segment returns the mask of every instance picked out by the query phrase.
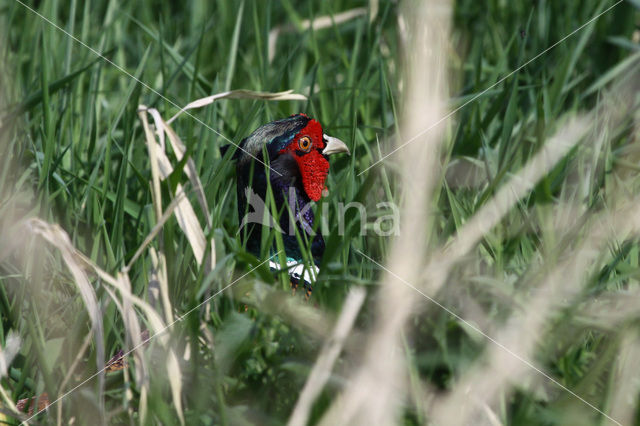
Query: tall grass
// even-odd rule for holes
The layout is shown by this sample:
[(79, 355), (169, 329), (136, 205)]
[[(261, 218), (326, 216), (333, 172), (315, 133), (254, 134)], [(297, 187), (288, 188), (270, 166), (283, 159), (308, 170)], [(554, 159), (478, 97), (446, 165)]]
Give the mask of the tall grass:
[[(5, 0), (0, 7), (0, 346), (1, 407), (6, 422), (16, 424), (30, 415), (15, 413), (15, 401), (47, 393), (54, 406), (31, 420), (46, 423), (289, 424), (424, 424), (638, 424), (638, 198), (638, 2), (625, 1), (498, 85), (493, 84), (615, 3), (598, 0), (571, 2), (432, 1), (428, 2), (289, 1), (193, 2), (180, 6), (150, 2), (43, 2), (32, 5), (42, 18), (17, 1)], [(347, 141), (353, 156), (333, 159), (329, 179), (327, 248), (310, 303), (284, 288), (263, 262), (244, 251), (238, 237), (233, 164), (219, 147), (239, 141), (259, 124), (300, 111), (319, 119), (328, 133)], [(401, 205), (400, 236), (376, 236), (370, 216), (360, 235), (362, 219), (353, 208), (340, 218), (338, 202), (361, 201), (371, 213), (382, 200)], [(292, 89), (308, 100), (221, 99), (170, 121), (171, 133), (155, 132), (189, 102), (234, 89), (274, 92)], [(470, 99), (475, 99), (433, 129), (360, 175), (379, 159)], [(129, 368), (117, 373), (97, 374), (119, 349), (130, 351)], [(145, 87), (41, 18), (54, 22), (142, 82)], [(145, 344), (142, 329), (155, 336)]]

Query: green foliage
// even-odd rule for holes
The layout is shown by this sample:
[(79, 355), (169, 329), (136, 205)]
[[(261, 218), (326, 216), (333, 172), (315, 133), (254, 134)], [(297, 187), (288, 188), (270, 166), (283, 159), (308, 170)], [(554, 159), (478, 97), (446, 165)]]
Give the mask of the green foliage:
[[(233, 163), (219, 149), (230, 142), (237, 143), (259, 125), (300, 111), (319, 119), (327, 133), (347, 141), (353, 156), (332, 159), (328, 199), (330, 232), (320, 280), (309, 303), (274, 290), (281, 287), (264, 266), (175, 325), (171, 331), (183, 375), (183, 405), (186, 424), (281, 424), (287, 420), (322, 344), (322, 336), (287, 311), (292, 303), (331, 314), (339, 312), (349, 287), (364, 286), (375, 295), (379, 270), (353, 251), (358, 249), (383, 260), (391, 240), (370, 232), (362, 237), (357, 210), (338, 218), (338, 202), (360, 201), (372, 212), (380, 201), (402, 203), (392, 155), (383, 165), (357, 175), (394, 146), (401, 102), (402, 56), (396, 2), (380, 1), (378, 12), (321, 29), (302, 29), (302, 21), (369, 5), (362, 1), (191, 1), (184, 4), (151, 1), (35, 2), (37, 15), (19, 3), (8, 0), (0, 4), (0, 347), (11, 329), (19, 332), (23, 345), (2, 385), (14, 401), (46, 391), (56, 396), (92, 326), (61, 255), (38, 239), (19, 234), (17, 222), (35, 216), (62, 226), (76, 249), (112, 275), (127, 265), (155, 224), (149, 159), (136, 109), (142, 104), (158, 109), (165, 119), (192, 100), (231, 89), (278, 91), (290, 89), (308, 95), (308, 101), (269, 102), (249, 100), (221, 100), (211, 106), (185, 114), (172, 125), (185, 143), (209, 202), (212, 227), (204, 229), (208, 241), (214, 240), (217, 263), (210, 273), (199, 266), (174, 216), (169, 219), (152, 245), (165, 253), (171, 305), (180, 316), (262, 261), (246, 253), (239, 242)], [(637, 2), (625, 2), (524, 67), (519, 67), (611, 5), (602, 0), (521, 2), (458, 0), (455, 7), (450, 53), (452, 108), (481, 95), (459, 111), (449, 125), (443, 163), (472, 162), (483, 171), (479, 185), (460, 188), (444, 180), (437, 204), (437, 243), (447, 242), (513, 173), (517, 172), (567, 118), (599, 105), (602, 90), (629, 71), (640, 49), (631, 39), (638, 26)], [(574, 153), (556, 167), (477, 245), (477, 261), (453, 273), (442, 299), (453, 309), (471, 297), (488, 318), (499, 323), (524, 300), (515, 292), (529, 283), (531, 270), (556, 247), (548, 205), (568, 199), (568, 183), (582, 157)], [(558, 332), (548, 332), (538, 350), (539, 362), (559, 381), (605, 411), (609, 405), (607, 383), (615, 374), (615, 359), (623, 329), (578, 319), (572, 314), (591, 295), (637, 288), (639, 273), (637, 240), (616, 247), (591, 270), (585, 294), (553, 320)], [(413, 315), (405, 346), (411, 376), (444, 391), (478, 358), (489, 343), (441, 310)], [(95, 379), (61, 402), (63, 418), (85, 424), (103, 415), (106, 423), (138, 422), (141, 384), (119, 373), (107, 378), (103, 409)], [(591, 410), (558, 388), (537, 389), (520, 384), (506, 396), (500, 418), (504, 424), (566, 424), (568, 413)], [(158, 351), (151, 350), (147, 423), (178, 423)], [(124, 321), (100, 279), (92, 281), (103, 314), (106, 359), (127, 344)], [(625, 167), (625, 155), (632, 142), (632, 125), (625, 120), (587, 160)], [(601, 171), (587, 180), (580, 200), (595, 210), (613, 187), (612, 177)], [(312, 422), (319, 420), (353, 365), (346, 356), (312, 410)], [(146, 253), (129, 270), (133, 293), (148, 301), (152, 261)], [(97, 371), (95, 342), (90, 343), (69, 377), (65, 391)], [(178, 182), (185, 182), (183, 161), (161, 188), (166, 208)], [(409, 424), (425, 422), (420, 409), (407, 402), (403, 419)], [(367, 303), (357, 323), (363, 330), (374, 320), (373, 303)], [(270, 30), (282, 28), (269, 61)], [(575, 418), (599, 424), (603, 419), (590, 412)], [(38, 419), (54, 423), (56, 406)], [(339, 220), (345, 220), (346, 235), (338, 235)], [(512, 76), (495, 86), (491, 85), (518, 69)], [(190, 200), (197, 200), (193, 188), (188, 187)]]

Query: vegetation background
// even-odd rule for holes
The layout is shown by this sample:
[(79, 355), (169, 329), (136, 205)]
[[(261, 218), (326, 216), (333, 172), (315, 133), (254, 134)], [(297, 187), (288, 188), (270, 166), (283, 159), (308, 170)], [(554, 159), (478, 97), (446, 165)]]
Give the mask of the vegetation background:
[[(260, 424), (362, 422), (368, 398), (358, 400), (352, 411), (338, 404), (345, 396), (391, 389), (385, 380), (353, 391), (354, 373), (371, 364), (371, 345), (380, 328), (379, 306), (403, 308), (385, 297), (383, 267), (395, 238), (374, 233), (378, 202), (404, 204), (416, 195), (401, 176), (412, 164), (392, 156), (367, 171), (373, 163), (410, 136), (401, 127), (412, 56), (410, 15), (396, 1), (191, 1), (181, 2), (97, 0), (82, 2), (0, 0), (0, 325), (2, 409), (7, 423), (19, 424), (13, 403), (46, 392), (52, 401), (65, 396), (30, 423)], [(637, 0), (521, 1), (424, 2), (426, 13), (444, 6), (450, 29), (443, 46), (448, 77), (446, 109), (460, 108), (442, 126), (434, 195), (423, 206), (428, 246), (419, 271), (411, 306), (397, 327), (399, 366), (388, 416), (402, 424), (639, 424), (640, 278), (637, 214), (639, 155), (638, 60), (640, 56), (640, 4)], [(262, 261), (246, 253), (238, 242), (234, 166), (219, 149), (231, 141), (238, 143), (260, 124), (298, 112), (313, 116), (351, 148), (352, 156), (333, 159), (327, 200), (331, 233), (319, 280), (309, 303), (272, 275)], [(307, 101), (221, 100), (170, 123), (186, 148), (184, 158), (166, 141), (174, 171), (162, 181), (155, 178), (139, 105), (157, 109), (165, 121), (190, 101), (232, 89), (277, 92), (291, 89), (307, 96)], [(444, 259), (479, 211), (499, 199), (500, 192), (549, 142), (559, 143), (572, 136), (576, 143), (557, 156), (525, 192), (464, 252), (452, 254), (441, 286), (429, 287), (435, 259)], [(180, 187), (184, 187), (206, 241), (206, 261), (200, 262), (174, 214)], [(92, 377), (120, 348), (135, 348), (142, 330), (158, 331), (168, 323), (171, 328), (132, 355), (128, 370)], [(364, 224), (354, 208), (339, 218), (338, 202), (366, 204), (368, 217)], [(197, 181), (188, 173), (193, 166), (209, 209), (199, 208)], [(303, 389), (316, 389), (306, 405), (300, 402)], [(578, 32), (536, 58), (542, 52), (580, 27)], [(329, 374), (324, 381), (311, 374), (314, 368)], [(342, 219), (346, 234), (336, 232)]]

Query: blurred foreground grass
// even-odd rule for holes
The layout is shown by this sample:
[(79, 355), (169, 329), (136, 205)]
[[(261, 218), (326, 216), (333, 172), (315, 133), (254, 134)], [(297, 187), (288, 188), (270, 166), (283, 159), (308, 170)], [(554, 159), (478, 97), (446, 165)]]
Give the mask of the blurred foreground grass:
[[(143, 328), (153, 328), (148, 308), (167, 324), (261, 263), (244, 252), (238, 240), (233, 165), (219, 153), (227, 138), (237, 143), (261, 123), (302, 111), (320, 120), (327, 132), (347, 142), (354, 155), (334, 161), (328, 183), (330, 235), (321, 278), (308, 305), (274, 281), (263, 266), (172, 327), (164, 342), (151, 342), (131, 369), (88, 382), (36, 420), (60, 423), (121, 423), (142, 422), (173, 424), (278, 424), (286, 422), (350, 288), (363, 287), (368, 295), (331, 377), (311, 410), (311, 423), (320, 420), (358, 366), (375, 314), (381, 269), (354, 250), (383, 262), (393, 240), (373, 233), (378, 202), (406, 202), (396, 156), (358, 176), (396, 144), (412, 137), (397, 127), (405, 100), (406, 24), (395, 2), (192, 1), (180, 6), (162, 2), (38, 2), (29, 6), (119, 66), (106, 62), (16, 1), (0, 0), (0, 344), (5, 347), (11, 331), (21, 337), (20, 350), (0, 382), (9, 402), (47, 392), (54, 400), (92, 374), (121, 347), (130, 348), (137, 338), (133, 320), (125, 315), (133, 312)], [(432, 248), (448, 242), (572, 118), (585, 115), (594, 127), (514, 206), (452, 270), (435, 299), (491, 336), (508, 328), (516, 336), (536, 335), (528, 359), (556, 381), (620, 422), (638, 424), (640, 270), (637, 237), (599, 219), (622, 211), (617, 223), (632, 222), (636, 215), (626, 207), (637, 197), (639, 180), (638, 110), (639, 2), (625, 1), (491, 90), (481, 92), (615, 3), (595, 0), (514, 2), (461, 0), (456, 2), (447, 46), (451, 109), (483, 93), (447, 123), (441, 155), (442, 170), (433, 202), (424, 208)], [(420, 304), (402, 335), (406, 390), (400, 393), (402, 423), (419, 424), (442, 413), (461, 394), (461, 383), (481, 383), (485, 377), (469, 375), (497, 358), (494, 345), (472, 328), (415, 293)], [(198, 265), (188, 240), (172, 215), (141, 257), (129, 263), (158, 221), (149, 155), (137, 110), (140, 104), (155, 108), (167, 119), (193, 99), (239, 88), (266, 91), (292, 90), (307, 95), (308, 101), (223, 100), (192, 113), (217, 132), (184, 115), (171, 124), (185, 144), (211, 211), (195, 210), (216, 263)], [(603, 424), (608, 419), (534, 371), (527, 369), (499, 383), (496, 402), (483, 406), (483, 421), (498, 424)], [(40, 237), (49, 230), (23, 220), (36, 217), (62, 227), (72, 247), (138, 296), (145, 304), (135, 306), (101, 276), (87, 272), (87, 297), (62, 252)], [(197, 192), (186, 176), (186, 161), (175, 161), (173, 174), (160, 187), (164, 212), (181, 183), (195, 206)], [(531, 330), (524, 320), (542, 288), (555, 304)], [(361, 219), (353, 208), (341, 219), (338, 204), (359, 201), (367, 206), (366, 235), (360, 235)], [(305, 20), (349, 12), (351, 19), (330, 21), (326, 28), (307, 28)], [(570, 294), (544, 287), (554, 279), (569, 286), (574, 277), (579, 281)], [(558, 268), (565, 268), (559, 279), (549, 276)], [(346, 236), (336, 232), (342, 219)], [(127, 278), (117, 274), (128, 264)]]

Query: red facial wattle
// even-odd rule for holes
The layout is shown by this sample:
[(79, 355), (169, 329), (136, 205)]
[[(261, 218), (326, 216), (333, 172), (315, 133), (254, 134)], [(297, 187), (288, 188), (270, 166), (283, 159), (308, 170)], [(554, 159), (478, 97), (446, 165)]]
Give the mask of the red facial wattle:
[[(325, 188), (325, 182), (329, 169), (329, 163), (321, 152), (324, 147), (323, 133), (321, 125), (317, 121), (312, 119), (295, 137), (291, 143), (279, 153), (283, 154), (289, 152), (297, 162), (301, 177), (304, 190), (311, 200), (318, 201), (322, 196), (323, 189)], [(305, 137), (311, 138), (312, 146), (308, 152), (300, 151), (299, 142), (300, 138)]]
[(322, 196), (322, 191), (325, 187), (325, 182), (329, 169), (329, 163), (319, 151), (313, 149), (309, 152), (299, 157), (294, 155), (301, 173), (303, 186), (305, 191), (311, 200), (318, 201)]

